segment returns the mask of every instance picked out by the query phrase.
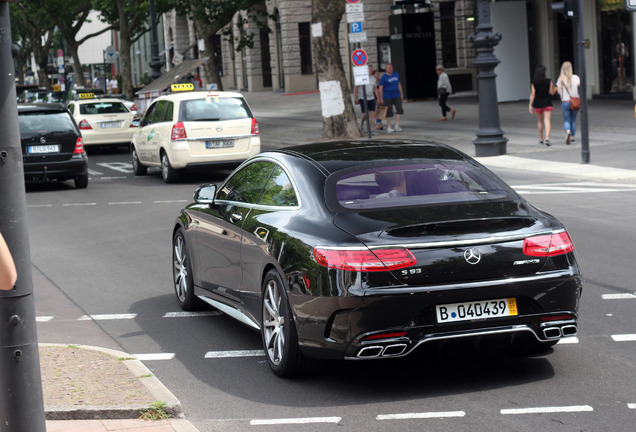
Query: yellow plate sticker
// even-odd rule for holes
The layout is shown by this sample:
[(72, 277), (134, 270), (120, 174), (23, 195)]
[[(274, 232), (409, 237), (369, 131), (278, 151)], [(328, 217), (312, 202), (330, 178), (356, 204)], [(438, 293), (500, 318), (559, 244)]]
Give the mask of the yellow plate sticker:
[(516, 300), (515, 298), (508, 298), (507, 301), (508, 303), (509, 315), (518, 315)]
[(94, 93), (79, 93), (78, 96), (79, 99), (94, 99), (95, 97)]
[(190, 91), (194, 90), (194, 85), (191, 83), (184, 83), (180, 84), (172, 84), (171, 87), (171, 91)]

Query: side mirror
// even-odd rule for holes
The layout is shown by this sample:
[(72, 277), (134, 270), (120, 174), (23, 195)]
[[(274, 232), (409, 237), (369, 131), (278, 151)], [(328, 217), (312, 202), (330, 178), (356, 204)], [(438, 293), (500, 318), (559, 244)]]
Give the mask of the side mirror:
[(216, 187), (213, 183), (209, 185), (201, 186), (194, 193), (193, 198), (197, 204), (213, 204), (216, 192)]

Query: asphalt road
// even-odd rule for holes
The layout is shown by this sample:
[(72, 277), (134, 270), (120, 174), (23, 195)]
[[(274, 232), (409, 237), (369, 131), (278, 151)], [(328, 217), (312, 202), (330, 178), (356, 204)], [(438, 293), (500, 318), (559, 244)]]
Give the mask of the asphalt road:
[(75, 190), (70, 183), (28, 186), (27, 207), (39, 341), (104, 346), (137, 355), (182, 402), (186, 417), (202, 432), (259, 430), (294, 431), (380, 431), (393, 430), (416, 431), (633, 431), (636, 418), (636, 340), (632, 340), (636, 334), (636, 290), (632, 284), (635, 228), (632, 222), (636, 209), (636, 184), (574, 182), (568, 178), (502, 170), (495, 170), (533, 203), (563, 220), (574, 240), (585, 277), (578, 337), (559, 344), (548, 355), (528, 358), (490, 347), (447, 346), (425, 349), (412, 357), (388, 361), (330, 362), (314, 376), (293, 380), (275, 378), (260, 351), (260, 335), (212, 309), (193, 315), (181, 314), (175, 300), (171, 280), (171, 229), (174, 218), (199, 184), (220, 181), (226, 173), (193, 173), (177, 184), (164, 185), (157, 170), (142, 178), (134, 178), (126, 151), (90, 151), (91, 180), (86, 190)]

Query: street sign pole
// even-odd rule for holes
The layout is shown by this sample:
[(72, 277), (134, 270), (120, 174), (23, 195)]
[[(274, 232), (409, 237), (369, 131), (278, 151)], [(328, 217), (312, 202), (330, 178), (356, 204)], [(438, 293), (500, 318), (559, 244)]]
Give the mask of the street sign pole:
[(580, 80), (580, 93), (581, 107), (580, 111), (581, 119), (581, 155), (583, 164), (590, 164), (589, 134), (588, 119), (588, 114), (586, 76), (585, 51), (584, 22), (582, 15), (583, 11), (583, 0), (578, 0), (578, 13), (576, 18), (577, 22), (577, 34), (578, 56), (578, 69)]
[(0, 142), (0, 196), (2, 200), (0, 207), (0, 229), (12, 254), (17, 269), (18, 279), (14, 289), (0, 292), (0, 430), (4, 432), (46, 432), (45, 419), (36, 327), (29, 243), (26, 219), (26, 197), (16, 98), (16, 92), (9, 6), (6, 1), (0, 1), (0, 54), (0, 120), (3, 125), (3, 133)]

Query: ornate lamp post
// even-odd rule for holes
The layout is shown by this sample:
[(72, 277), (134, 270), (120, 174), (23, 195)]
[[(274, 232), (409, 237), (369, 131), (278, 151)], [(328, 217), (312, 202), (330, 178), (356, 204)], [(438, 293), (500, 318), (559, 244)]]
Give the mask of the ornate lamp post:
[(154, 80), (161, 76), (161, 66), (162, 64), (159, 58), (158, 41), (156, 22), (155, 4), (154, 0), (150, 0), (150, 9), (151, 31), (151, 52), (152, 56), (150, 64), (151, 70), (151, 79)]
[(500, 125), (497, 101), (497, 93), (494, 69), (500, 62), (494, 54), (494, 48), (501, 39), (501, 34), (492, 32), (492, 26), (490, 22), (490, 15), (489, 0), (478, 0), (477, 8), (478, 20), (477, 33), (471, 36), (470, 40), (477, 49), (477, 56), (473, 63), (478, 70), (479, 116), (479, 129), (477, 133), (477, 138), (473, 140), (475, 147), (476, 156), (493, 156), (505, 154), (508, 139), (504, 137)]

